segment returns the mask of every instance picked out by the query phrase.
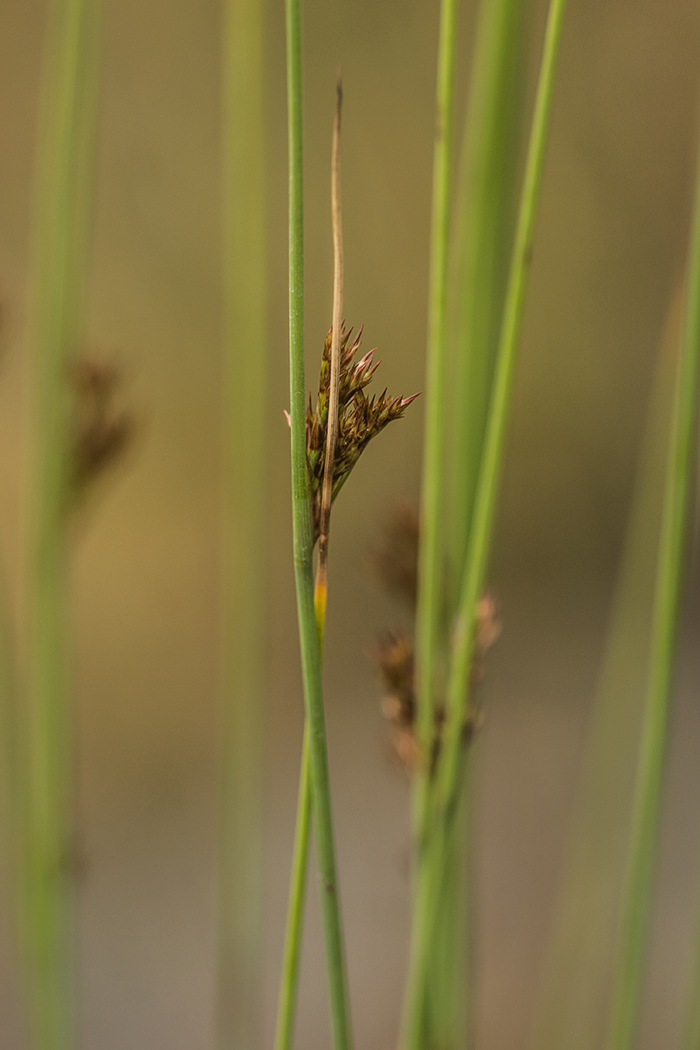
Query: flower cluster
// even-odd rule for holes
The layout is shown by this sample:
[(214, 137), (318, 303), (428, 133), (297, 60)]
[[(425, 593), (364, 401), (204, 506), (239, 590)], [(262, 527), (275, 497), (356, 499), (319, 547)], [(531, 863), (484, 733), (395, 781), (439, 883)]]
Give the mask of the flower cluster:
[[(380, 363), (374, 360), (374, 348), (355, 363), (354, 359), (361, 343), (362, 331), (352, 341), (352, 329), (347, 331), (341, 328), (338, 423), (338, 432), (334, 463), (332, 497), (336, 497), (369, 442), (392, 421), (401, 418), (406, 408), (419, 395), (391, 398), (385, 389), (381, 394), (368, 397), (365, 391)], [(315, 406), (310, 395), (306, 421), (307, 459), (312, 496), (314, 543), (318, 539), (330, 393), (331, 349), (332, 332), (328, 331), (322, 357), (318, 395)]]
[[(374, 648), (373, 657), (383, 691), (382, 710), (391, 728), (391, 739), (396, 754), (409, 773), (414, 773), (419, 757), (419, 747), (415, 731), (416, 710), (414, 645), (412, 635), (403, 630), (385, 634)], [(384, 543), (375, 551), (374, 562), (380, 578), (386, 589), (404, 603), (411, 615), (415, 614), (419, 542), (419, 521), (417, 508), (405, 504), (396, 508), (388, 525)], [(476, 687), (484, 678), (486, 655), (499, 636), (501, 628), (496, 600), (491, 592), (485, 591), (477, 603), (472, 671), (472, 683)], [(433, 718), (433, 735), (429, 758), (430, 772), (434, 771), (440, 753), (446, 712), (444, 704), (439, 702), (435, 707)], [(463, 742), (466, 747), (482, 720), (478, 702), (472, 700), (463, 725)]]

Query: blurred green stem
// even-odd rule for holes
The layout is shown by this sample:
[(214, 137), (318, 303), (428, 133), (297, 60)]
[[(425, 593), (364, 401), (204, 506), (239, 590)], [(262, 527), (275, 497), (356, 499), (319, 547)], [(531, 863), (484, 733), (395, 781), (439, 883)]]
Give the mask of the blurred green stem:
[(313, 550), (310, 490), (306, 456), (306, 405), (304, 363), (303, 216), (303, 109), (301, 21), (300, 0), (286, 0), (289, 157), (290, 410), (291, 424), (292, 495), (294, 560), (305, 706), (308, 729), (315, 840), (326, 948), (326, 964), (330, 998), (331, 1020), (335, 1050), (350, 1050), (351, 1042), (338, 888), (337, 884), (322, 682), (321, 656), (314, 601)]
[(458, 192), (458, 251), (456, 283), (457, 319), (451, 437), (449, 541), (451, 576), (460, 581), (464, 568), (474, 497), (483, 442), (507, 278), (516, 198), (517, 151), (520, 132), (518, 117), (522, 107), (522, 78), (527, 41), (524, 0), (482, 0), (478, 20)]
[(417, 730), (420, 754), (414, 793), (414, 825), (419, 849), (427, 797), (431, 747), (434, 721), (435, 687), (441, 606), (442, 558), (442, 524), (444, 516), (444, 424), (445, 414), (447, 277), (448, 273), (455, 61), (458, 12), (458, 0), (441, 0), (437, 79), (436, 122), (433, 168), (433, 183), (426, 378), (426, 396), (421, 503), (420, 545), (418, 575), (419, 582), (416, 619), (416, 674)]
[(517, 357), (517, 353), (532, 255), (535, 225), (540, 198), (549, 128), (555, 72), (566, 0), (551, 0), (547, 23), (514, 246), (512, 256), (482, 459), (474, 502), (474, 511), (451, 654), (447, 691), (447, 704), (442, 753), (436, 773), (434, 805), (437, 815), (446, 813), (455, 806), (460, 790), (463, 759), (463, 732), (469, 710), (469, 699), (474, 651), (477, 602), (482, 591), (489, 557)]
[(223, 100), (223, 193), (224, 241), (226, 514), (225, 519), (225, 688), (221, 769), (221, 812), (219, 918), (219, 1047), (252, 1050), (260, 1044), (260, 994), (262, 939), (262, 740), (262, 719), (265, 695), (265, 548), (267, 393), (267, 282), (265, 186), (264, 7), (260, 0), (227, 0), (224, 11)]
[(567, 831), (567, 847), (530, 1045), (533, 1050), (593, 1050), (600, 1045), (601, 1020), (608, 993), (627, 849), (619, 828), (629, 826), (647, 673), (666, 452), (677, 366), (681, 305), (678, 295), (670, 310), (660, 346), (624, 541), (606, 633), (601, 675), (590, 717), (575, 802)]
[(23, 736), (15, 650), (13, 644), (7, 588), (5, 574), (0, 570), (0, 881), (7, 889), (7, 898), (11, 912), (16, 916), (12, 936), (12, 954), (17, 957), (22, 947), (20, 940), (22, 932), (17, 923), (21, 913), (22, 847), (23, 818), (27, 812), (24, 777), (26, 766), (25, 740)]
[[(451, 298), (456, 299), (456, 322), (450, 412), (449, 473), (447, 481), (448, 606), (453, 612), (465, 560), (476, 482), (483, 441), (507, 277), (516, 202), (517, 159), (523, 91), (522, 76), (528, 44), (524, 0), (480, 0), (455, 211), (455, 272), (451, 281)], [(471, 876), (473, 818), (471, 790), (464, 789), (462, 809), (450, 845), (449, 878), (442, 910), (443, 935), (434, 951), (430, 1015), (436, 1046), (473, 1045), (474, 983), (470, 969), (473, 953), (473, 882)]]
[(44, 103), (35, 222), (33, 347), (35, 358), (35, 421), (29, 581), (29, 670), (28, 675), (26, 816), (23, 820), (22, 928), (26, 953), (31, 1042), (35, 1050), (66, 1050), (74, 1045), (72, 876), (74, 863), (72, 728), (66, 665), (67, 575), (67, 520), (69, 456), (68, 399), (68, 359), (80, 348), (88, 234), (91, 212), (96, 99), (97, 5), (86, 0), (55, 0), (50, 6), (44, 74)]
[(487, 567), (520, 330), (545, 158), (555, 70), (566, 0), (553, 0), (550, 4), (515, 240), (508, 283), (493, 388), (464, 575), (450, 661), (443, 744), (421, 830), (430, 828), (430, 835), (419, 835), (423, 854), (420, 859), (414, 905), (409, 972), (401, 1046), (403, 1050), (420, 1050), (424, 1047), (425, 1013), (424, 995), (431, 962), (432, 941), (437, 924), (449, 853), (450, 837), (464, 779), (467, 757), (463, 737), (468, 711), (475, 638), (476, 609)]
[(607, 1045), (610, 1050), (629, 1050), (635, 1038), (646, 955), (668, 730), (669, 705), (672, 688), (693, 477), (698, 389), (698, 359), (700, 348), (700, 161), (698, 165), (688, 260), (683, 325), (670, 436), (655, 590), (648, 685), (643, 724), (620, 934), (620, 947), (613, 989), (610, 1028)]
[(17, 677), (9, 618), (9, 609), (5, 574), (0, 570), (0, 832), (5, 870), (4, 874), (10, 884), (14, 880), (18, 858), (18, 835), (26, 801), (22, 796), (21, 772), (24, 744), (21, 733)]
[(274, 1046), (275, 1050), (291, 1050), (293, 1043), (302, 937), (312, 805), (308, 730), (305, 725), (304, 733), (291, 878), (288, 909)]

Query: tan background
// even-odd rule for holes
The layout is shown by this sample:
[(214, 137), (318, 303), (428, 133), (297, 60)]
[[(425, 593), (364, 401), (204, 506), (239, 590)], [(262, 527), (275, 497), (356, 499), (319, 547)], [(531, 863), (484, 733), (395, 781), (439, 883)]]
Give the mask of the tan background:
[[(123, 362), (129, 396), (141, 424), (136, 450), (90, 511), (75, 552), (75, 644), (84, 872), (80, 896), (82, 1029), (84, 1050), (209, 1050), (213, 1046), (215, 758), (220, 534), (221, 287), (219, 234), (220, 12), (215, 0), (105, 3), (102, 119), (88, 345)], [(700, 17), (692, 0), (571, 0), (567, 18), (492, 577), (500, 598), (505, 632), (489, 662), (480, 790), (480, 1048), (524, 1049), (532, 1015), (586, 714), (594, 687), (655, 352), (682, 268), (692, 184)], [(366, 325), (366, 346), (379, 346), (384, 384), (404, 394), (422, 388), (437, 2), (307, 1), (305, 5), (307, 189), (307, 343), (315, 359), (330, 317), (329, 142), (335, 69), (342, 64), (346, 98), (343, 178), (348, 320)], [(422, 415), (421, 401), (367, 453), (338, 506), (333, 533), (327, 684), (334, 797), (356, 1037), (359, 1050), (392, 1050), (407, 942), (407, 793), (403, 776), (389, 758), (368, 652), (378, 631), (396, 619), (368, 571), (368, 552), (393, 501), (417, 494)], [(271, 1039), (292, 833), (302, 723), (291, 566), (286, 422), (286, 172), (283, 14), (281, 2), (269, 5), (270, 364), (270, 692), (267, 713), (265, 1034)], [(0, 401), (0, 526), (6, 570), (15, 594), (23, 486), (28, 232), (43, 6), (33, 0), (2, 0), (0, 14), (0, 276), (5, 314)], [(696, 572), (672, 768), (660, 899), (642, 1045), (646, 1049), (675, 1046), (682, 1013), (697, 877), (700, 717), (697, 707), (697, 578)], [(311, 892), (297, 1046), (312, 1050), (328, 1046), (318, 916)], [(21, 1047), (16, 991), (6, 951), (0, 969), (0, 1046)], [(473, 15), (470, 3), (464, 13), (460, 78), (466, 82)], [(534, 64), (545, 6), (538, 3)]]

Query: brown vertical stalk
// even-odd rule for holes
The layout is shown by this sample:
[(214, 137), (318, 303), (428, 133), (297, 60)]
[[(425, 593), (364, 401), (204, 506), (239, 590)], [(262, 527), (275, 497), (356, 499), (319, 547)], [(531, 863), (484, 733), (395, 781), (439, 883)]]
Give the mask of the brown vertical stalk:
[[(334, 253), (334, 277), (330, 381), (328, 423), (320, 521), (318, 562), (315, 587), (315, 603), (318, 625), (324, 624), (327, 595), (327, 563), (335, 454), (338, 432), (338, 416), (340, 352), (343, 294), (343, 252), (340, 189), (340, 134), (342, 99), (342, 86), (339, 78), (337, 85), (335, 120), (333, 130), (331, 192)], [(319, 632), (321, 638), (323, 633), (320, 627)]]

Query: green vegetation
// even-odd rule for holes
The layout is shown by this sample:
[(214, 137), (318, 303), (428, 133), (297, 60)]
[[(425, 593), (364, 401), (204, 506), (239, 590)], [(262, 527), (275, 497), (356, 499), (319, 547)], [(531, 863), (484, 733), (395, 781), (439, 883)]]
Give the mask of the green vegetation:
[(35, 406), (33, 490), (29, 544), (29, 651), (27, 685), (25, 765), (20, 796), (21, 931), (25, 953), (30, 1031), (34, 1050), (67, 1050), (75, 1045), (73, 878), (77, 863), (73, 807), (72, 711), (67, 652), (68, 566), (67, 535), (73, 469), (70, 422), (69, 365), (81, 346), (83, 305), (92, 199), (92, 176), (95, 130), (97, 5), (80, 0), (57, 0), (51, 5), (46, 48), (44, 92), (35, 215), (33, 348)]
[(638, 1021), (652, 899), (653, 877), (659, 833), (658, 829), (667, 743), (669, 712), (686, 558), (687, 540), (695, 466), (700, 339), (700, 163), (698, 167), (685, 290), (685, 303), (674, 402), (672, 411), (655, 588), (646, 703), (644, 712), (629, 852), (628, 873), (624, 891), (618, 968), (613, 993), (609, 1050), (627, 1050), (632, 1045)]
[[(400, 755), (412, 779), (410, 941), (398, 1050), (474, 1050), (478, 896), (474, 888), (476, 748), (482, 717), (478, 686), (486, 654), (500, 628), (488, 582), (567, 0), (549, 0), (531, 116), (526, 75), (533, 7), (524, 0), (479, 0), (467, 100), (460, 99), (459, 0), (440, 0), (429, 268), (421, 503), (417, 522), (405, 513), (392, 540), (395, 580), (415, 618), (414, 629), (380, 643), (377, 658)], [(13, 647), (14, 619), (0, 597), (0, 761), (30, 1050), (77, 1050), (75, 873), (77, 869), (70, 608), (71, 524), (87, 483), (124, 448), (131, 420), (113, 409), (117, 372), (86, 357), (85, 324), (98, 106), (99, 5), (88, 0), (51, 0), (44, 63), (34, 223), (31, 329), (33, 414), (23, 639)], [(582, 777), (532, 1042), (534, 1050), (591, 1050), (599, 1041), (596, 991), (612, 970), (606, 1020), (606, 1050), (634, 1050), (648, 951), (674, 679), (695, 497), (700, 334), (700, 171), (698, 167), (673, 394), (665, 354), (661, 356)], [(268, 582), (266, 521), (285, 504), (268, 464), (273, 268), (268, 250), (271, 107), (265, 94), (274, 47), (261, 0), (225, 0), (222, 56), (222, 198), (224, 370), (223, 708), (219, 732), (218, 1050), (257, 1050), (262, 1046), (264, 713), (267, 689)], [(340, 189), (341, 89), (339, 82), (331, 150), (330, 210), (333, 241), (333, 299), (327, 338), (314, 355), (320, 370), (317, 393), (309, 397), (305, 375), (304, 198), (304, 73), (301, 0), (285, 0), (289, 211), (289, 421), (294, 569), (305, 723), (274, 1050), (293, 1050), (311, 842), (315, 851), (333, 1049), (352, 1050), (353, 1041), (326, 732), (324, 665), (331, 511), (367, 446), (417, 398), (370, 391), (379, 361), (359, 353), (363, 331), (346, 326)], [(688, 1049), (700, 1047), (700, 963), (688, 1015)], [(454, 126), (466, 100), (466, 123), (459, 167)], [(624, 798), (623, 773), (637, 770), (630, 816)], [(667, 452), (665, 467), (656, 462), (661, 443)]]

